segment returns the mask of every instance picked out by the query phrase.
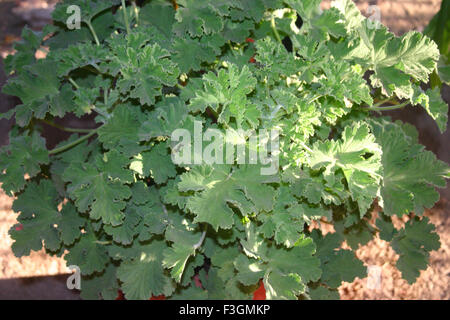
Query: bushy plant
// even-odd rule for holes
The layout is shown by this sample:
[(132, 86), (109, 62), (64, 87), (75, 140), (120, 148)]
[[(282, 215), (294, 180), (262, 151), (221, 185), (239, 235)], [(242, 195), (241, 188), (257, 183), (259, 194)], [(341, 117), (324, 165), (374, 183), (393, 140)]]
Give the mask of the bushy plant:
[[(7, 71), (12, 75), (2, 92), (21, 98), (22, 103), (2, 117), (16, 117), (9, 145), (3, 148), (0, 159), (2, 189), (16, 197), (12, 208), (21, 215), (9, 234), (14, 240), (12, 249), (19, 258), (42, 248), (82, 270), (81, 297), (114, 299), (120, 289), (128, 299), (147, 299), (153, 295), (177, 299), (249, 299), (262, 279), (267, 299), (339, 298), (337, 289), (342, 282), (366, 277), (366, 268), (353, 252), (377, 235), (390, 242), (399, 256), (397, 267), (411, 284), (427, 266), (430, 252), (440, 245), (434, 226), (421, 214), (440, 199), (435, 187), (445, 187), (450, 168), (419, 144), (415, 127), (384, 117), (381, 112), (411, 105), (425, 108), (442, 132), (446, 129), (448, 106), (442, 100), (438, 88), (423, 90), (440, 57), (436, 43), (418, 32), (409, 32), (398, 38), (379, 23), (365, 18), (350, 0), (336, 0), (329, 10), (320, 11), (320, 0), (196, 0), (127, 2), (118, 0), (73, 0), (60, 2), (53, 13), (54, 24), (37, 33), (24, 28), (21, 41), (15, 45), (16, 53), (5, 60)], [(95, 114), (96, 130), (61, 127), (54, 121), (68, 114)], [(50, 151), (41, 134), (44, 122), (73, 134)], [(225, 146), (241, 150), (226, 158), (219, 142), (220, 132), (226, 132)], [(394, 228), (390, 217), (410, 216), (403, 229)], [(193, 137), (194, 142), (174, 141), (174, 131)], [(324, 235), (317, 227), (323, 223), (332, 225), (336, 232)], [(212, 134), (198, 145), (199, 126)], [(265, 132), (268, 138), (251, 143), (254, 132)], [(374, 200), (383, 208), (373, 225)], [(46, 50), (46, 58), (35, 60), (37, 50)], [(76, 27), (77, 7), (81, 14), (80, 27)], [(192, 163), (173, 160), (181, 154)], [(247, 155), (266, 155), (264, 162)]]

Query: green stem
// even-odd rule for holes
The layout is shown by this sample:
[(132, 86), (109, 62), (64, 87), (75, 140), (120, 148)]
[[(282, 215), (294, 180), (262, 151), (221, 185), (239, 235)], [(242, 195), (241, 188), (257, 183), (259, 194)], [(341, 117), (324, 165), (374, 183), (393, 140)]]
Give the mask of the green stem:
[(130, 34), (131, 32), (128, 19), (128, 15), (126, 11), (126, 9), (125, 0), (120, 1), (122, 2), (122, 7), (124, 14), (124, 19), (126, 27), (127, 33)]
[(310, 104), (319, 99), (322, 97), (323, 97), (323, 95), (319, 95), (315, 97), (310, 100), (309, 103)]
[(98, 74), (104, 74), (98, 69), (100, 68), (96, 65), (92, 64), (91, 65), (87, 65), (82, 67), (81, 68), (85, 69), (91, 72), (94, 72)]
[(92, 136), (96, 134), (99, 128), (98, 128), (94, 130), (93, 130), (88, 134), (84, 136), (83, 136), (76, 140), (64, 146), (57, 148), (54, 149), (49, 152), (49, 155), (53, 155), (67, 150), (90, 138)]
[(98, 108), (94, 106), (92, 109), (96, 112), (101, 115), (107, 119), (108, 119), (112, 116), (106, 111), (106, 112), (101, 109)]
[(206, 235), (207, 228), (206, 224), (205, 226), (200, 239), (199, 240), (193, 247), (194, 250), (196, 250), (202, 246), (200, 245), (202, 245)]
[(304, 143), (300, 141), (299, 144), (307, 151), (311, 154), (315, 152)]
[(74, 128), (70, 128), (62, 126), (47, 120), (43, 119), (41, 121), (51, 126), (67, 132), (78, 133), (89, 133), (93, 130), (91, 129)]
[(382, 100), (372, 106), (377, 107), (378, 107), (384, 104), (385, 103), (390, 102), (391, 100), (391, 98), (387, 98), (387, 99)]
[(233, 54), (234, 55), (235, 55), (234, 50), (230, 41), (229, 39), (228, 42), (227, 42), (230, 49)]
[(74, 78), (69, 77), (68, 80), (77, 90), (81, 87), (72, 79)]
[(106, 107), (108, 104), (108, 92), (105, 88), (104, 93), (104, 103)]
[(101, 241), (98, 240), (94, 242), (101, 245), (107, 245), (111, 244), (111, 241)]
[(280, 36), (276, 27), (275, 18), (275, 17), (272, 13), (271, 22), (271, 27), (276, 38), (279, 43), (282, 44), (282, 41)]
[(88, 25), (88, 26), (92, 34), (97, 45), (98, 46), (100, 46), (100, 43), (97, 35), (90, 21), (85, 23)]
[(410, 102), (405, 102), (398, 105), (383, 107), (375, 106), (375, 105), (371, 107), (367, 108), (367, 110), (376, 111), (388, 111), (400, 109), (408, 105), (409, 103)]
[(133, 6), (136, 19), (136, 26), (140, 25), (139, 24), (139, 10), (136, 4), (136, 2), (137, 1), (133, 0), (132, 3)]

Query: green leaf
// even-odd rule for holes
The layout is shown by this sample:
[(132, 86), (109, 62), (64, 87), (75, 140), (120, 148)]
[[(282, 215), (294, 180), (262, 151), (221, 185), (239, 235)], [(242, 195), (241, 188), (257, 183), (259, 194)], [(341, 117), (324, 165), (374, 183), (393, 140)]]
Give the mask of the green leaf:
[(57, 75), (52, 69), (55, 62), (46, 60), (39, 60), (39, 62), (29, 66), (25, 66), (20, 74), (10, 80), (3, 87), (2, 92), (9, 95), (16, 96), (21, 100), (23, 104), (16, 107), (16, 121), (18, 125), (24, 127), (28, 124), (32, 116), (41, 119), (45, 118), (48, 111), (50, 102), (59, 92), (60, 83)]
[[(229, 207), (230, 204), (238, 208), (243, 216), (252, 213), (256, 213), (263, 209), (270, 210), (273, 205), (273, 200), (275, 196), (273, 188), (264, 184), (278, 181), (276, 176), (268, 176), (260, 175), (260, 166), (244, 166), (234, 172), (230, 172), (230, 167), (225, 165), (213, 167), (202, 172), (195, 169), (191, 172), (182, 175), (182, 180), (179, 185), (180, 191), (196, 190), (201, 192), (188, 199), (187, 208), (196, 215), (194, 222), (206, 222), (212, 225), (216, 232), (219, 228), (226, 229), (232, 228), (233, 222), (233, 210)], [(197, 179), (204, 179), (199, 185), (194, 185), (183, 181), (199, 180)]]
[(254, 89), (256, 84), (256, 80), (246, 65), (239, 71), (239, 67), (233, 64), (229, 64), (227, 69), (221, 69), (217, 75), (211, 72), (203, 76), (203, 89), (196, 93), (189, 106), (192, 111), (198, 111), (205, 112), (206, 107), (209, 107), (219, 114), (218, 118), (218, 122), (228, 124), (232, 116), (239, 127), (250, 114), (255, 111), (247, 99), (247, 95), (251, 93)]
[(413, 105), (420, 104), (424, 107), (427, 112), (436, 122), (442, 134), (447, 130), (448, 114), (448, 104), (442, 99), (441, 94), (439, 89), (437, 87), (433, 89), (429, 89), (424, 92), (421, 88), (416, 88), (417, 90), (414, 95), (412, 101)]
[(180, 292), (176, 292), (171, 298), (175, 300), (207, 300), (208, 298), (208, 292), (202, 288), (198, 288), (193, 284), (192, 283), (189, 287), (180, 289)]
[(202, 68), (201, 64), (205, 62), (212, 63), (216, 59), (216, 55), (213, 48), (203, 44), (200, 41), (188, 38), (177, 38), (175, 41), (173, 46), (175, 53), (173, 57), (173, 61), (177, 64), (181, 72), (186, 73), (190, 71), (197, 71)]
[(137, 145), (139, 140), (138, 137), (139, 126), (140, 124), (139, 119), (143, 116), (141, 112), (129, 106), (123, 105), (118, 105), (113, 114), (106, 124), (101, 127), (98, 131), (99, 139), (107, 149), (118, 149), (123, 151), (127, 154), (135, 154), (139, 149)]
[(374, 87), (381, 87), (383, 94), (390, 96), (395, 93), (400, 98), (411, 98), (413, 93), (410, 80), (411, 77), (420, 81), (427, 82), (429, 76), (433, 71), (439, 58), (439, 50), (433, 41), (419, 32), (411, 31), (400, 37), (396, 37), (383, 26), (374, 26), (373, 22), (363, 17), (352, 1), (348, 0), (336, 1), (334, 5), (345, 17), (348, 30), (352, 31), (353, 35), (343, 43), (331, 47), (334, 55), (343, 57), (348, 60), (354, 61), (375, 72), (370, 78)]
[(301, 60), (295, 59), (285, 48), (285, 47), (268, 37), (264, 39), (258, 40), (255, 44), (257, 49), (255, 59), (262, 67), (260, 71), (265, 78), (266, 76), (269, 83), (274, 83), (285, 78), (298, 73), (303, 65)]
[(375, 141), (375, 137), (370, 133), (368, 125), (363, 123), (357, 123), (350, 127), (346, 127), (342, 135), (342, 139), (337, 141), (328, 141), (315, 143), (313, 147), (313, 151), (308, 162), (312, 169), (325, 168), (324, 176), (328, 183), (334, 184), (336, 170), (341, 169), (345, 176), (352, 199), (358, 203), (361, 217), (365, 215), (368, 209), (377, 195), (381, 178), (381, 148)]
[(49, 180), (44, 180), (39, 184), (32, 182), (27, 187), (22, 195), (13, 204), (13, 210), (21, 213), (17, 220), (21, 224), (21, 228), (17, 225), (13, 226), (9, 232), (11, 238), (16, 241), (12, 245), (12, 250), (17, 257), (29, 255), (31, 250), (38, 251), (43, 247), (43, 242), (45, 248), (51, 251), (56, 251), (60, 246), (59, 232), (54, 225), (58, 223), (60, 217), (57, 208), (57, 204), (58, 196), (55, 188)]
[(315, 253), (315, 246), (310, 238), (299, 240), (298, 244), (289, 250), (272, 248), (268, 253), (269, 264), (263, 280), (266, 291), (266, 299), (297, 299), (297, 296), (305, 291), (305, 284), (311, 281), (316, 281), (320, 278), (321, 272), (320, 267), (320, 260), (312, 255)]
[(163, 48), (158, 43), (148, 44), (149, 39), (144, 32), (139, 30), (127, 36), (118, 35), (109, 40), (109, 45), (112, 52), (109, 68), (114, 75), (121, 74), (117, 84), (117, 88), (121, 94), (127, 94), (134, 99), (139, 99), (141, 104), (153, 105), (157, 96), (162, 96), (162, 86), (176, 86), (179, 74), (179, 70), (175, 63), (171, 61), (169, 51)]
[(363, 72), (357, 66), (353, 67), (349, 64), (343, 61), (332, 61), (331, 63), (323, 66), (324, 77), (319, 80), (321, 88), (317, 90), (317, 94), (323, 94), (332, 97), (337, 101), (344, 101), (344, 107), (348, 107), (346, 103), (347, 99), (357, 104), (364, 102), (369, 105), (373, 105), (373, 100), (370, 94), (370, 89), (363, 77)]
[(112, 236), (114, 241), (124, 245), (128, 245), (132, 243), (137, 231), (136, 225), (137, 226), (141, 219), (137, 212), (128, 209), (125, 213), (125, 217), (122, 224), (117, 226), (107, 225), (103, 226), (106, 233)]
[(334, 8), (324, 11), (320, 9), (321, 0), (310, 0), (298, 1), (290, 0), (285, 2), (294, 9), (302, 19), (303, 23), (301, 28), (301, 32), (308, 32), (309, 34), (313, 34), (318, 38), (328, 38), (327, 35), (323, 35), (322, 32), (331, 34), (336, 37), (343, 36), (346, 34), (346, 29), (338, 10)]
[(449, 168), (447, 164), (436, 159), (435, 155), (429, 151), (425, 151), (423, 146), (419, 145), (416, 140), (405, 134), (400, 126), (383, 121), (377, 122), (372, 122), (373, 131), (378, 143), (382, 146), (383, 152), (382, 160), (383, 170), (383, 184), (381, 190), (381, 204), (384, 209), (385, 214), (389, 216), (408, 214), (413, 211), (418, 214), (422, 214), (425, 208), (431, 208), (439, 198), (439, 194), (433, 187), (439, 187), (443, 188), (446, 184), (445, 177), (448, 176)]
[(150, 151), (142, 153), (143, 175), (147, 176), (151, 175), (156, 183), (159, 184), (166, 183), (169, 178), (175, 177), (177, 173), (176, 168), (171, 159), (168, 149), (167, 143), (160, 143), (152, 147)]
[(361, 278), (361, 279), (366, 277), (367, 273), (366, 269), (361, 261), (355, 257), (354, 251), (340, 249), (342, 242), (343, 242), (342, 231), (338, 231), (337, 233), (328, 233), (324, 238), (320, 231), (315, 230), (312, 235), (313, 239), (317, 246), (317, 253), (316, 255), (321, 261), (322, 276), (320, 281), (331, 288), (336, 288), (341, 285), (342, 281), (351, 282), (357, 277)]
[(89, 225), (79, 240), (71, 247), (69, 252), (64, 257), (68, 265), (74, 265), (79, 267), (82, 275), (90, 275), (96, 272), (101, 272), (105, 269), (109, 259), (108, 255), (104, 246), (98, 243), (98, 239), (91, 225)]
[(397, 235), (397, 232), (392, 222), (390, 217), (386, 216), (384, 213), (380, 213), (379, 217), (376, 221), (376, 225), (380, 231), (379, 233), (380, 239), (390, 242), (393, 238), (396, 233)]
[(172, 27), (175, 21), (175, 11), (172, 4), (170, 2), (163, 0), (156, 0), (149, 3), (142, 7), (139, 13), (139, 22), (142, 24), (149, 24), (157, 28), (157, 31), (164, 35), (164, 39), (170, 40), (172, 37)]
[(142, 141), (147, 141), (153, 138), (161, 136), (171, 136), (172, 132), (177, 129), (182, 128), (185, 121), (186, 121), (188, 109), (184, 102), (177, 97), (167, 97), (157, 104), (155, 109), (153, 112), (149, 113), (139, 130), (139, 139)]
[(402, 273), (402, 277), (407, 280), (410, 284), (414, 283), (416, 279), (420, 274), (420, 270), (426, 270), (429, 259), (429, 252), (433, 250), (438, 250), (440, 246), (439, 235), (435, 232), (435, 228), (433, 224), (429, 223), (429, 220), (426, 216), (421, 219), (417, 217), (407, 223), (404, 229), (401, 229), (394, 237), (392, 241), (392, 245), (394, 249), (400, 256), (397, 262), (397, 267)]
[(112, 300), (116, 298), (118, 293), (119, 287), (118, 282), (116, 278), (116, 268), (113, 264), (109, 264), (105, 270), (100, 274), (96, 274), (89, 276), (83, 276), (81, 282), (81, 298), (85, 300), (98, 300), (102, 299), (107, 300)]
[(448, 0), (444, 0), (441, 4), (440, 10), (432, 19), (428, 25), (423, 32), (431, 38), (437, 43), (442, 54), (450, 58), (450, 52), (449, 48), (450, 42), (450, 21), (449, 17), (450, 13), (450, 4)]
[(13, 47), (16, 52), (13, 54), (7, 56), (4, 61), (6, 74), (10, 74), (13, 72), (21, 72), (25, 66), (33, 64), (36, 60), (35, 56), (36, 52), (41, 46), (44, 37), (48, 34), (52, 27), (47, 26), (41, 31), (35, 31), (30, 29), (27, 25), (22, 29), (21, 36), (21, 40), (14, 43)]
[(142, 300), (148, 300), (153, 294), (154, 296), (163, 295), (169, 296), (174, 291), (169, 277), (164, 274), (164, 270), (162, 266), (163, 255), (163, 251), (166, 246), (163, 242), (154, 241), (150, 244), (143, 246), (140, 255), (136, 258), (130, 261), (123, 262), (117, 270), (117, 276), (119, 280), (123, 282), (122, 287), (126, 299), (131, 300), (141, 299)]
[(175, 243), (172, 247), (169, 248), (164, 251), (164, 255), (163, 266), (167, 268), (171, 269), (171, 275), (176, 282), (180, 282), (182, 278), (183, 274), (187, 261), (190, 257), (190, 256), (194, 254), (195, 250), (192, 246), (183, 244), (179, 244)]
[(223, 26), (223, 21), (217, 13), (212, 2), (208, 1), (181, 0), (177, 2), (180, 6), (176, 12), (175, 17), (177, 21), (174, 25), (173, 30), (179, 37), (183, 37), (187, 34), (194, 38), (206, 34), (216, 33), (222, 30)]
[(241, 283), (247, 286), (257, 284), (264, 276), (264, 266), (259, 262), (249, 258), (241, 254), (234, 261), (234, 268), (238, 271), (237, 280)]
[(72, 13), (68, 13), (68, 7), (74, 5), (78, 6), (80, 9), (81, 17), (82, 21), (86, 22), (90, 22), (95, 16), (108, 9), (120, 3), (120, 0), (73, 0), (75, 1), (69, 0), (71, 1), (62, 1), (57, 5), (52, 13), (52, 17), (54, 21), (65, 23)]
[(77, 207), (81, 212), (85, 212), (89, 210), (90, 217), (95, 220), (102, 219), (103, 223), (115, 226), (122, 224), (124, 216), (122, 212), (126, 205), (124, 200), (131, 197), (130, 188), (123, 183), (129, 182), (127, 173), (125, 176), (127, 179), (123, 181), (122, 168), (129, 164), (127, 158), (122, 158), (126, 162), (120, 162), (121, 157), (112, 157), (112, 159), (107, 159), (99, 160), (96, 168), (90, 163), (72, 163), (65, 171), (63, 175), (63, 180), (69, 182), (68, 189), (70, 197), (74, 200)]
[(100, 72), (101, 67), (99, 66), (104, 60), (105, 56), (109, 55), (109, 51), (107, 48), (90, 43), (86, 43), (84, 44), (75, 44), (63, 49), (52, 51), (48, 54), (48, 58), (54, 61), (57, 65), (57, 74), (60, 76), (68, 76), (71, 71), (88, 66)]
[(338, 250), (333, 253), (322, 266), (323, 273), (321, 279), (321, 281), (328, 285), (328, 286), (332, 288), (336, 288), (340, 286), (343, 281), (348, 282), (353, 282), (356, 277), (365, 278), (367, 274), (367, 271), (362, 262), (356, 258), (353, 252), (349, 250)]
[(13, 193), (21, 191), (25, 185), (25, 174), (28, 174), (32, 178), (36, 176), (41, 170), (40, 165), (49, 163), (49, 158), (44, 139), (36, 132), (31, 135), (33, 136), (23, 135), (10, 135), (10, 144), (0, 149), (0, 166), (1, 170), (0, 175), (0, 182), (2, 182), (2, 189), (8, 194), (12, 195)]
[(69, 202), (65, 205), (64, 205), (61, 211), (61, 217), (57, 223), (61, 238), (62, 242), (67, 246), (72, 245), (81, 235), (81, 228), (86, 224), (86, 219), (80, 216), (75, 207), (72, 203)]
[(266, 274), (264, 278), (264, 285), (266, 292), (266, 298), (272, 300), (297, 300), (299, 295), (305, 291), (305, 286), (302, 282), (301, 277), (295, 273), (283, 274), (277, 271), (273, 271)]
[(318, 287), (310, 289), (309, 292), (310, 298), (313, 300), (338, 300), (340, 299), (340, 295), (338, 291), (336, 290), (329, 289), (322, 286), (318, 286)]

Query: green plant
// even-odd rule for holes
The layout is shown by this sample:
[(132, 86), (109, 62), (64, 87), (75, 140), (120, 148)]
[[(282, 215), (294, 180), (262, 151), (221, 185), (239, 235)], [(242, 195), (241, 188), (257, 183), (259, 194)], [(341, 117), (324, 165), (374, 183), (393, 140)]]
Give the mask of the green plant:
[(430, 22), (428, 26), (424, 29), (424, 34), (428, 35), (431, 39), (435, 41), (441, 53), (441, 56), (438, 62), (438, 66), (436, 70), (439, 74), (433, 73), (430, 77), (431, 86), (442, 86), (442, 83), (450, 84), (450, 0), (443, 0), (440, 9)]
[[(148, 299), (151, 295), (178, 298), (249, 299), (262, 278), (268, 299), (338, 298), (337, 287), (344, 281), (366, 277), (366, 269), (352, 251), (379, 234), (400, 256), (397, 265), (405, 279), (412, 284), (427, 264), (430, 251), (438, 249), (440, 240), (428, 218), (422, 216), (425, 208), (431, 208), (439, 197), (434, 187), (445, 187), (450, 168), (419, 144), (416, 130), (410, 125), (373, 115), (410, 104), (424, 107), (443, 132), (446, 128), (448, 106), (443, 102), (438, 89), (423, 91), (419, 84), (427, 82), (440, 56), (435, 42), (415, 31), (397, 38), (383, 26), (365, 19), (350, 0), (335, 1), (331, 10), (319, 11), (320, 0), (190, 0), (170, 1), (151, 0), (140, 6), (133, 2), (72, 0), (59, 3), (53, 14), (54, 23), (39, 34), (24, 28), (22, 42), (15, 44), (16, 53), (4, 62), (12, 76), (2, 92), (19, 97), (23, 102), (4, 117), (15, 116), (16, 124), (10, 135), (10, 145), (3, 148), (0, 159), (2, 189), (17, 197), (13, 205), (20, 223), (11, 229), (14, 253), (19, 257), (44, 247), (49, 254), (63, 255), (69, 265), (79, 265), (82, 275), (82, 298), (115, 298), (119, 289), (130, 299)], [(256, 151), (267, 152), (277, 171), (262, 175), (263, 164), (243, 164), (235, 157), (231, 164), (176, 165), (170, 158), (176, 148), (171, 134), (181, 128), (195, 136), (195, 125), (236, 133), (237, 139), (226, 140), (232, 147), (239, 145), (252, 151), (247, 133), (261, 129), (279, 131), (278, 143), (268, 148), (261, 140)], [(77, 116), (94, 113), (98, 128), (89, 131), (62, 127), (53, 121), (71, 112)], [(41, 135), (42, 123), (52, 124), (73, 135), (50, 151)], [(81, 10), (81, 29), (69, 30), (66, 25), (68, 5), (78, 5)], [(411, 216), (403, 229), (394, 229), (390, 216)], [(322, 223), (334, 225), (335, 233), (323, 235), (315, 226)], [(375, 198), (383, 209), (374, 226), (371, 222)], [(46, 59), (35, 60), (35, 52), (46, 47)], [(194, 285), (193, 275), (198, 275), (203, 288)], [(206, 153), (207, 147), (194, 150), (195, 155)], [(297, 15), (304, 20), (300, 29), (296, 26)]]

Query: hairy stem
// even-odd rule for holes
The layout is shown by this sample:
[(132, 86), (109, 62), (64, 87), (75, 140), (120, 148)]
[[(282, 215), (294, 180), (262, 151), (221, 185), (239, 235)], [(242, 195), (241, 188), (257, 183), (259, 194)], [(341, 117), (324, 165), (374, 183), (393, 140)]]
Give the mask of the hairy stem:
[(75, 82), (75, 80), (73, 78), (69, 77), (68, 80), (77, 90), (81, 87)]
[(205, 229), (202, 233), (200, 240), (193, 246), (194, 250), (199, 249), (202, 244), (205, 238), (206, 234), (206, 228), (207, 228), (205, 225)]
[(97, 35), (93, 27), (91, 22), (89, 21), (90, 22), (86, 22), (86, 23), (88, 26), (92, 34), (97, 45), (98, 46), (100, 46), (100, 43)]
[(138, 27), (139, 23), (139, 9), (136, 4), (136, 0), (133, 0), (132, 3), (132, 4), (134, 11), (136, 20), (136, 24)]
[(275, 18), (275, 17), (272, 13), (271, 22), (271, 27), (276, 38), (279, 43), (282, 44), (282, 41), (280, 36), (276, 27)]
[(49, 151), (49, 155), (53, 155), (67, 150), (90, 138), (92, 136), (96, 134), (99, 128), (92, 130), (91, 131), (89, 134), (85, 135), (74, 141), (64, 146), (58, 148), (52, 149), (54, 150)]
[(307, 151), (312, 154), (313, 153), (315, 152), (304, 143), (303, 142), (299, 142), (300, 145)]
[(410, 102), (406, 102), (396, 105), (383, 107), (377, 106), (374, 105), (374, 106), (367, 108), (367, 110), (376, 111), (387, 111), (400, 109), (408, 105), (409, 103)]
[(65, 127), (57, 124), (51, 121), (43, 119), (41, 121), (51, 126), (67, 132), (78, 133), (90, 133), (93, 129), (72, 128)]
[(107, 245), (111, 244), (111, 241), (95, 241), (95, 243), (102, 245)]
[(390, 102), (391, 100), (391, 98), (387, 98), (387, 99), (382, 100), (373, 105), (373, 106), (378, 107), (384, 104), (385, 103)]
[(131, 32), (129, 24), (128, 15), (126, 11), (126, 7), (125, 0), (120, 1), (122, 2), (122, 6), (124, 18), (124, 20), (126, 27), (127, 33), (130, 34)]
[(94, 106), (92, 109), (93, 110), (107, 119), (111, 118), (111, 113), (110, 115), (107, 111), (106, 113), (105, 111)]

